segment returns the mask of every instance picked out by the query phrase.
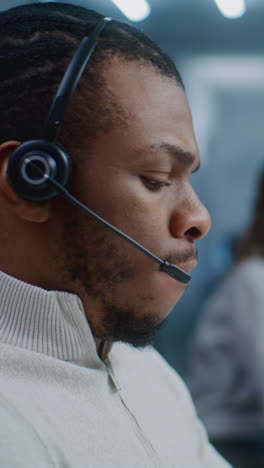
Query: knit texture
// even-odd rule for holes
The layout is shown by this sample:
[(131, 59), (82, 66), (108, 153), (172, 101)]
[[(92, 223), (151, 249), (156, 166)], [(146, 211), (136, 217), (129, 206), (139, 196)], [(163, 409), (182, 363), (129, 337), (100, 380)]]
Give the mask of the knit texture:
[(0, 280), (0, 466), (8, 468), (201, 468), (228, 468), (228, 464), (215, 452), (208, 442), (205, 430), (197, 418), (189, 394), (180, 378), (153, 349), (139, 351), (123, 344), (115, 344), (104, 361), (100, 357), (80, 300), (75, 295), (62, 292), (48, 292), (15, 279), (1, 272)]

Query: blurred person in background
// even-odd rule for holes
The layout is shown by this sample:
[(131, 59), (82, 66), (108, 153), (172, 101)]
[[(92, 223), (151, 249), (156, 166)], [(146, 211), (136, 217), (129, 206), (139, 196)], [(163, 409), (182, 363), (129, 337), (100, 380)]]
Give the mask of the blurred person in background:
[(208, 429), (210, 438), (214, 444), (236, 467), (255, 468), (264, 466), (264, 451), (263, 447), (264, 435), (264, 170), (261, 172), (253, 219), (244, 235), (236, 245), (233, 265), (224, 279), (208, 300), (198, 323), (190, 349), (186, 378), (199, 414)]

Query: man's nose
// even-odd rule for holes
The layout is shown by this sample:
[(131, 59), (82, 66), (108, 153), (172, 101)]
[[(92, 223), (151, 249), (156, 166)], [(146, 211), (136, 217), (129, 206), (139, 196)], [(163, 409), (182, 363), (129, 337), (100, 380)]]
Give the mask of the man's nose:
[(198, 197), (194, 191), (191, 196), (187, 199), (182, 201), (182, 204), (175, 209), (172, 214), (170, 224), (170, 230), (173, 237), (178, 238), (184, 238), (190, 241), (195, 241), (203, 237), (207, 234), (210, 229), (211, 225), (211, 218), (209, 212), (203, 204)]

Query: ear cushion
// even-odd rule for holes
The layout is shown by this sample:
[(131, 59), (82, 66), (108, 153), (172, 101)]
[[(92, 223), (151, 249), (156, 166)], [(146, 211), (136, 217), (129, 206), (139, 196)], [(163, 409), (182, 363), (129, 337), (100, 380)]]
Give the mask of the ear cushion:
[(58, 182), (64, 186), (68, 185), (72, 171), (72, 163), (69, 155), (62, 146), (45, 140), (33, 140), (21, 144), (11, 155), (8, 162), (7, 173), (10, 184), (21, 197), (28, 200), (37, 201), (46, 201), (60, 194), (56, 189), (43, 175), (51, 176)]

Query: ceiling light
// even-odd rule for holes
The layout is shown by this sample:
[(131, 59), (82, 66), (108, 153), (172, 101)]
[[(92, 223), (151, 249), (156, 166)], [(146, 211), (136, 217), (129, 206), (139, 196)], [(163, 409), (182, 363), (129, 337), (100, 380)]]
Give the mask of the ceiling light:
[(140, 21), (144, 20), (147, 16), (149, 16), (151, 10), (147, 0), (112, 0), (112, 1), (122, 12), (126, 17), (132, 21)]
[(237, 18), (242, 16), (245, 12), (246, 11), (245, 0), (215, 0), (215, 2), (217, 6), (223, 15), (228, 18)]

